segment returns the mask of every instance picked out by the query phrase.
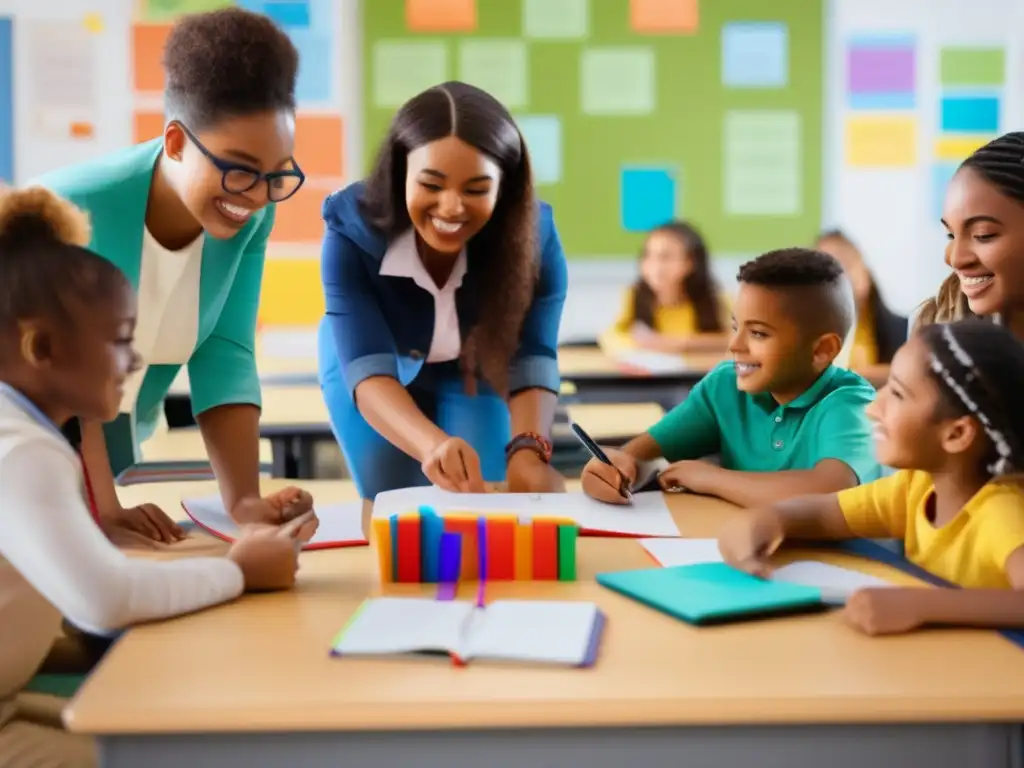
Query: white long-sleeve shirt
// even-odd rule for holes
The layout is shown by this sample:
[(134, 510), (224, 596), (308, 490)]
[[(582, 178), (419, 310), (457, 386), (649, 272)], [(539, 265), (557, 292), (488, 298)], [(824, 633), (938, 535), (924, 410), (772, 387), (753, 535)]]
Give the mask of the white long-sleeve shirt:
[(243, 593), (244, 584), (240, 568), (228, 558), (193, 558), (169, 561), (154, 561), (128, 557), (112, 545), (92, 519), (85, 498), (80, 458), (50, 422), (19, 394), (0, 384), (0, 701), (16, 692), (34, 675), (57, 635), (62, 615), (78, 627), (103, 635), (133, 624), (187, 613), (232, 599)]

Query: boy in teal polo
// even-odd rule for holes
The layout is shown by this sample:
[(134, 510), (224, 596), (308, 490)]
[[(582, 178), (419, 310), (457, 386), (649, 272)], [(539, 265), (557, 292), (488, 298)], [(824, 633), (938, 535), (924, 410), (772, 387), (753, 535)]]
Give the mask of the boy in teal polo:
[[(741, 267), (733, 317), (733, 335), (728, 349), (734, 361), (720, 364), (697, 384), (686, 399), (646, 433), (629, 442), (621, 451), (606, 451), (614, 467), (592, 459), (583, 470), (582, 483), (585, 493), (608, 503), (627, 503), (624, 493), (637, 479), (639, 462), (663, 457), (672, 464), (659, 475), (661, 487), (717, 496), (743, 507), (761, 505), (798, 495), (836, 492), (876, 478), (880, 469), (874, 457), (870, 425), (863, 411), (876, 392), (860, 375), (833, 365), (854, 322), (854, 299), (841, 265), (829, 255), (808, 249), (792, 248), (767, 253)], [(721, 466), (700, 459), (719, 453)]]

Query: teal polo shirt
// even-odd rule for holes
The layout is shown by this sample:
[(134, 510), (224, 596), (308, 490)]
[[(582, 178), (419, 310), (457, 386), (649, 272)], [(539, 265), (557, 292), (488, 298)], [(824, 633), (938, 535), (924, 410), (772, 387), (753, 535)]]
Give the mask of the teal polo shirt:
[(876, 479), (881, 473), (874, 454), (870, 423), (865, 414), (865, 406), (875, 397), (875, 390), (862, 376), (832, 365), (800, 396), (786, 405), (779, 405), (768, 393), (750, 394), (737, 390), (735, 366), (727, 361), (709, 372), (693, 389), (684, 401), (662, 418), (649, 432), (669, 462), (700, 458), (718, 453), (724, 468), (742, 471), (765, 472), (812, 469), (824, 459), (836, 459), (848, 465), (862, 483)]

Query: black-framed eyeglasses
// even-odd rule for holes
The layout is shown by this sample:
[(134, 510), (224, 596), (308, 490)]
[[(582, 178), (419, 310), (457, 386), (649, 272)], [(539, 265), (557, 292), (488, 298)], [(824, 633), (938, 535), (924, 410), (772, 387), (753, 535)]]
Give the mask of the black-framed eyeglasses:
[(200, 151), (222, 174), (222, 188), (227, 192), (233, 194), (242, 194), (253, 189), (263, 181), (267, 183), (269, 201), (280, 203), (294, 195), (301, 187), (305, 180), (305, 175), (292, 157), (291, 162), (292, 168), (264, 173), (250, 166), (218, 157), (205, 147), (185, 125), (178, 123), (189, 139)]

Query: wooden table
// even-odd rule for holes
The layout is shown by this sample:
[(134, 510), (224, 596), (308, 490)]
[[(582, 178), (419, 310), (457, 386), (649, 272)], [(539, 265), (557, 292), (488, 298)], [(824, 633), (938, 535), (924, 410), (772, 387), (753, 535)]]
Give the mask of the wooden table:
[[(208, 461), (208, 455), (200, 431), (196, 427), (161, 430), (140, 445), (143, 461)], [(272, 454), (270, 442), (266, 440), (260, 440), (260, 463), (268, 465), (272, 463)]]
[(631, 401), (656, 402), (667, 410), (679, 403), (699, 380), (723, 358), (720, 354), (693, 355), (682, 358), (689, 365), (686, 370), (656, 373), (649, 373), (622, 365), (597, 347), (576, 346), (558, 349), (561, 380), (570, 384), (575, 390), (574, 397), (581, 402), (620, 402)]
[[(340, 660), (327, 656), (331, 639), (365, 597), (379, 591), (370, 547), (305, 554), (296, 591), (252, 596), (214, 610), (130, 631), (113, 649), (70, 706), (65, 719), (73, 730), (98, 736), (107, 768), (289, 765), (293, 768), (318, 766), (488, 768), (534, 765), (598, 768), (685, 766), (767, 766), (849, 768), (984, 768), (1020, 765), (1020, 722), (1024, 720), (1024, 652), (991, 631), (935, 631), (882, 639), (865, 638), (846, 627), (835, 613), (695, 629), (595, 585), (596, 572), (650, 566), (637, 541), (593, 538), (580, 541), (578, 583), (491, 584), (489, 596), (595, 600), (608, 615), (609, 623), (597, 666), (589, 671), (485, 665), (456, 669), (443, 659)], [(669, 497), (684, 536), (711, 536), (735, 510), (724, 503), (689, 495)], [(338, 483), (308, 483), (318, 500), (344, 497), (352, 488)], [(893, 574), (883, 566), (833, 554), (822, 558), (878, 574)], [(402, 593), (430, 591), (407, 585)], [(181, 490), (165, 489), (171, 499)]]

